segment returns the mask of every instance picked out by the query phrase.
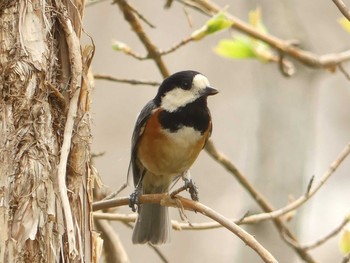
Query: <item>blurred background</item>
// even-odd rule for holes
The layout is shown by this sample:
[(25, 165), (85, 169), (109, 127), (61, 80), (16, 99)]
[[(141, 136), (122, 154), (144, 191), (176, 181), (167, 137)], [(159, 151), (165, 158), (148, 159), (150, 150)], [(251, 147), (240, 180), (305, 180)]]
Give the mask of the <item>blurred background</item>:
[[(315, 175), (316, 183), (350, 139), (350, 83), (342, 73), (309, 69), (295, 61), (297, 73), (290, 78), (283, 77), (275, 64), (264, 64), (256, 60), (227, 60), (215, 54), (213, 49), (220, 39), (229, 37), (238, 32), (226, 30), (197, 42), (193, 42), (164, 58), (171, 73), (187, 69), (197, 70), (207, 76), (213, 86), (220, 90), (219, 95), (208, 98), (214, 126), (212, 137), (214, 143), (254, 184), (258, 190), (268, 198), (276, 209), (286, 205), (289, 199), (304, 194), (311, 176)], [(131, 136), (137, 114), (149, 99), (154, 97), (157, 87), (139, 86), (96, 80), (92, 98), (93, 140), (92, 148), (94, 153), (105, 152), (103, 156), (95, 159), (95, 165), (105, 184), (112, 192), (125, 182), (129, 161)], [(302, 48), (318, 54), (336, 53), (350, 48), (350, 37), (339, 25), (337, 21), (342, 15), (331, 1), (305, 0), (284, 1), (276, 0), (245, 0), (225, 1), (215, 1), (219, 6), (226, 7), (228, 12), (246, 21), (250, 10), (261, 7), (263, 20), (270, 33), (282, 39), (299, 41)], [(114, 40), (125, 42), (136, 52), (143, 55), (146, 51), (123, 17), (117, 5), (111, 5), (112, 1), (105, 1), (87, 7), (84, 21), (86, 33), (93, 38), (96, 48), (92, 69), (94, 74), (106, 74), (117, 77), (143, 80), (162, 81), (161, 76), (153, 61), (138, 61), (120, 52), (113, 51), (111, 45)], [(339, 225), (349, 210), (350, 205), (349, 176), (350, 160), (346, 160), (316, 196), (299, 210), (290, 224), (302, 244), (317, 240)], [(260, 258), (238, 238), (225, 229), (199, 231), (172, 231), (172, 243), (159, 247), (170, 262), (243, 262), (261, 262)], [(229, 218), (239, 218), (249, 210), (251, 214), (262, 212), (247, 193), (230, 174), (203, 151), (191, 170), (191, 174), (200, 190), (200, 201)], [(145, 0), (129, 2), (143, 15), (155, 25), (155, 29), (144, 26), (152, 41), (161, 49), (167, 49), (186, 37), (203, 25), (209, 18), (192, 9), (186, 9), (192, 20), (193, 28), (189, 24), (182, 5), (175, 1), (170, 9), (163, 9), (165, 1)], [(281, 239), (277, 231), (270, 222), (243, 227), (257, 238), (281, 263), (302, 262)], [(131, 229), (116, 221), (113, 225), (125, 247), (131, 262), (162, 262), (149, 246), (131, 245)], [(339, 262), (343, 257), (339, 250), (339, 235), (311, 253), (318, 262)], [(190, 222), (208, 222), (206, 217), (188, 212)], [(181, 221), (177, 209), (171, 209), (171, 218)], [(134, 190), (130, 186), (120, 194), (125, 197)], [(119, 208), (120, 212), (130, 213), (129, 208)], [(345, 63), (344, 68), (350, 69)]]

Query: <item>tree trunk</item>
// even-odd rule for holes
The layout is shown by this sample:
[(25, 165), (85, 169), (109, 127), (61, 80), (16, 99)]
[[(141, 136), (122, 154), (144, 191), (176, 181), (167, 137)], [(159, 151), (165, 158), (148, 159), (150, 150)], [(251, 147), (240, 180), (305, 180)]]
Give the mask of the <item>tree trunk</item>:
[(81, 24), (84, 7), (84, 0), (31, 0), (27, 1), (17, 0), (0, 0), (0, 195), (0, 262), (90, 262), (94, 260), (91, 220), (90, 216), (92, 179), (90, 175), (90, 146), (89, 83), (86, 78), (93, 53), (93, 48), (89, 47), (82, 51), (79, 40), (82, 28)]

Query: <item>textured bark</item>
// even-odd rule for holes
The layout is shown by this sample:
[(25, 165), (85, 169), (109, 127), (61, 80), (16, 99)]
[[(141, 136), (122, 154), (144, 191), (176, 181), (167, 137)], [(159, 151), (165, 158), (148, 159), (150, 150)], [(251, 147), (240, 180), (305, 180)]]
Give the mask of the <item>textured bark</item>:
[(79, 42), (84, 1), (39, 0), (25, 1), (1, 1), (0, 6), (0, 226), (0, 262), (92, 262), (92, 242), (90, 210), (91, 205), (90, 150), (89, 85), (86, 77), (93, 53), (91, 46), (82, 53)]

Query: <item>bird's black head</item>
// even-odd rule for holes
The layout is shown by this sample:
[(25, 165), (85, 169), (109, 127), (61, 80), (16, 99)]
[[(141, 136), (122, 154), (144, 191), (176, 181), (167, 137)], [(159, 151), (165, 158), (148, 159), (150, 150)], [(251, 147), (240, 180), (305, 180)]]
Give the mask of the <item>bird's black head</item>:
[(162, 83), (154, 100), (155, 104), (160, 107), (169, 112), (174, 112), (190, 103), (195, 101), (200, 98), (206, 98), (207, 96), (214, 95), (218, 93), (218, 91), (210, 86), (208, 79), (203, 75), (198, 72), (189, 70), (187, 71), (181, 71), (174, 74), (165, 79)]

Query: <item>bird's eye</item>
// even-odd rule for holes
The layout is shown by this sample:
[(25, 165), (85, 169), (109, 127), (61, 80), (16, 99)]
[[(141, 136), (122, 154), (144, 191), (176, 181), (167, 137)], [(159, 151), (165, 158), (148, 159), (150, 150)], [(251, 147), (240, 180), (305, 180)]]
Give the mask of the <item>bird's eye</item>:
[(191, 83), (187, 81), (183, 81), (181, 86), (185, 89), (190, 89), (191, 87)]

